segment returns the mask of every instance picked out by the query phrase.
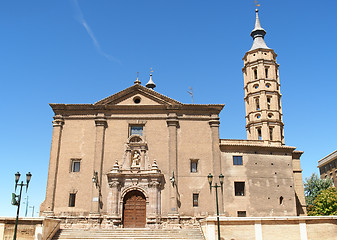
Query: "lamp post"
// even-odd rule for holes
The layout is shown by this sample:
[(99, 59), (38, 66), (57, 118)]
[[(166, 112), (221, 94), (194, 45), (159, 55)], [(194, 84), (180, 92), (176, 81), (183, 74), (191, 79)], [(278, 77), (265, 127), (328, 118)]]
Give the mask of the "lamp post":
[(95, 185), (96, 189), (98, 189), (98, 200), (97, 198), (98, 204), (98, 210), (97, 208), (98, 213), (100, 212), (101, 204), (101, 186), (99, 181), (98, 172), (96, 171), (95, 170), (92, 178), (92, 181)]
[(215, 188), (216, 192), (216, 199), (217, 217), (218, 235), (218, 240), (220, 240), (220, 230), (219, 213), (218, 195), (218, 188), (221, 188), (221, 191), (223, 191), (223, 184), (224, 176), (221, 174), (219, 175), (220, 187), (216, 181), (215, 185), (212, 185), (213, 177), (211, 173), (210, 172), (208, 176), (207, 176), (210, 187), (210, 191), (213, 189), (211, 188)]
[[(13, 240), (16, 240), (17, 230), (18, 220), (20, 207), (22, 191), (22, 187), (25, 186), (26, 186), (26, 192), (27, 192), (29, 184), (32, 175), (29, 171), (26, 175), (26, 183), (24, 184), (22, 180), (21, 183), (18, 183), (19, 180), (21, 175), (18, 171), (15, 175), (15, 193), (12, 193), (12, 205), (16, 205), (17, 207), (17, 212), (15, 224), (14, 235)], [(20, 186), (20, 191), (19, 195), (16, 195), (16, 192), (17, 186)]]

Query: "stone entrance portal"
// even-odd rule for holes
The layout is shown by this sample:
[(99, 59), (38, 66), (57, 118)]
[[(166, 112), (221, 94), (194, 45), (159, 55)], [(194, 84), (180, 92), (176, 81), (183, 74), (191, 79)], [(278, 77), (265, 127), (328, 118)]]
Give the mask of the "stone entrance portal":
[(123, 227), (126, 228), (144, 228), (146, 223), (146, 201), (145, 197), (140, 191), (134, 190), (135, 191), (131, 191), (125, 195), (123, 202)]

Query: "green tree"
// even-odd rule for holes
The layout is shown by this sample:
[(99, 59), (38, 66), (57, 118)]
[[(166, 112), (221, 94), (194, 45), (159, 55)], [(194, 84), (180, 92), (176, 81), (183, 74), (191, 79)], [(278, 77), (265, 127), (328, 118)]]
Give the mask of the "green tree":
[(332, 186), (332, 180), (330, 179), (321, 179), (316, 175), (318, 174), (313, 173), (310, 178), (306, 178), (305, 180), (304, 187), (306, 203), (309, 206), (313, 205), (316, 198), (320, 191), (327, 189), (331, 186)]
[(308, 206), (308, 215), (311, 216), (332, 215), (337, 215), (337, 191), (335, 187), (329, 187), (328, 189), (322, 190), (319, 193), (316, 197), (315, 201), (314, 201), (313, 205)]

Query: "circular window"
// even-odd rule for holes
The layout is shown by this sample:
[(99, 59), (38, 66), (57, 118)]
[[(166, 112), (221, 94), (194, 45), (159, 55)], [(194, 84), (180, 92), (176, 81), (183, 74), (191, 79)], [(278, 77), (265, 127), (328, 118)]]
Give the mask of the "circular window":
[(259, 85), (257, 84), (256, 83), (253, 87), (256, 89), (258, 89)]
[(270, 118), (274, 117), (273, 116), (273, 114), (269, 113), (268, 116)]
[(260, 119), (261, 115), (259, 114), (257, 114), (256, 117), (258, 119)]
[(135, 96), (133, 100), (135, 104), (139, 104), (141, 102), (141, 98), (137, 96), (136, 98)]
[(267, 83), (266, 86), (268, 88), (272, 85), (269, 83)]

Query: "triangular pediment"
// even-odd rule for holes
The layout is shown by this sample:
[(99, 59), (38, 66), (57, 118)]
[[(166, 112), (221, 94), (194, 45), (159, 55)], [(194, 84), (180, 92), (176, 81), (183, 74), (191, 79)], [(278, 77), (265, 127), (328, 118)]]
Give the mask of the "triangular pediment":
[(139, 84), (136, 84), (128, 88), (106, 98), (95, 103), (95, 105), (181, 105), (181, 103), (177, 101), (159, 93), (151, 89), (145, 87)]

